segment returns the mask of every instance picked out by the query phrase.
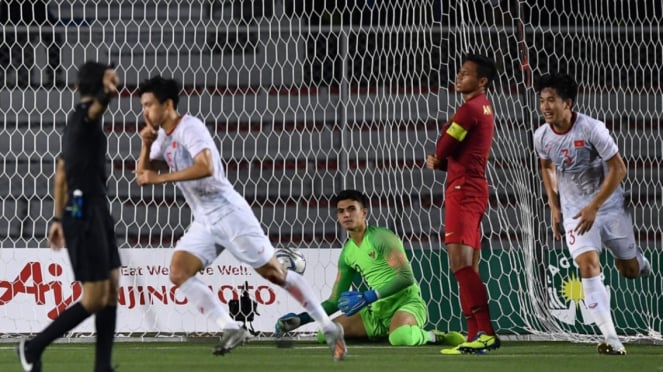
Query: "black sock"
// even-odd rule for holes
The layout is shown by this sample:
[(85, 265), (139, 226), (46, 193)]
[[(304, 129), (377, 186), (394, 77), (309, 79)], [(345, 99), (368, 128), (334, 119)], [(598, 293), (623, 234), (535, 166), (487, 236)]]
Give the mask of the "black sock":
[(95, 314), (96, 340), (95, 371), (112, 371), (111, 363), (113, 342), (116, 325), (116, 318), (117, 306), (113, 305), (114, 306), (108, 306)]
[(79, 301), (68, 308), (62, 313), (40, 333), (29, 341), (29, 348), (31, 357), (38, 359), (46, 347), (56, 339), (61, 337), (67, 332), (74, 328), (91, 315), (82, 305)]

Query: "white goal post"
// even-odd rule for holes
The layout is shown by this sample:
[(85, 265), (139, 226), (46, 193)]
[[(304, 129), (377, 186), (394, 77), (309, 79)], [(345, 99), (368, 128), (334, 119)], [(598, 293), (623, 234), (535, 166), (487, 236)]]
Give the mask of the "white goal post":
[[(328, 294), (336, 262), (320, 258), (333, 256), (344, 240), (330, 201), (335, 193), (345, 188), (358, 188), (371, 196), (370, 223), (390, 227), (402, 237), (429, 307), (431, 328), (458, 329), (463, 327), (454, 278), (450, 275), (443, 243), (443, 174), (424, 169), (425, 156), (432, 151), (441, 127), (462, 101), (452, 86), (464, 52), (484, 53), (497, 61), (499, 77), (490, 93), (498, 120), (489, 167), (490, 208), (483, 222), (484, 240), (480, 273), (488, 286), (491, 310), (498, 334), (519, 338), (586, 341), (595, 340), (598, 330), (585, 310), (579, 278), (565, 247), (551, 238), (549, 218), (531, 138), (540, 121), (533, 83), (539, 75), (558, 70), (570, 72), (581, 84), (576, 109), (607, 122), (630, 170), (624, 183), (638, 243), (655, 268), (653, 277), (629, 281), (620, 278), (610, 257), (602, 257), (618, 332), (628, 340), (660, 341), (663, 327), (661, 217), (663, 203), (661, 198), (663, 42), (660, 36), (661, 3), (651, 2), (582, 0), (574, 1), (462, 0), (350, 1), (335, 9), (336, 2), (266, 1), (58, 1), (30, 2), (32, 11), (11, 7), (16, 1), (3, 2), (0, 47), (0, 161), (0, 263), (9, 269), (0, 273), (0, 315), (18, 327), (0, 334), (39, 332), (31, 312), (7, 313), (7, 294), (21, 270), (10, 265), (31, 250), (47, 248), (46, 231), (52, 212), (52, 176), (66, 118), (77, 98), (74, 88), (76, 67), (88, 59), (115, 63), (123, 85), (120, 98), (112, 103), (103, 121), (109, 141), (109, 195), (119, 243), (123, 251), (155, 249), (169, 257), (170, 249), (189, 223), (192, 215), (172, 184), (143, 189), (134, 184), (133, 165), (140, 148), (138, 130), (143, 124), (136, 88), (140, 81), (156, 74), (175, 77), (185, 86), (179, 109), (203, 119), (217, 140), (231, 182), (247, 198), (275, 246), (297, 247), (317, 261), (306, 270), (326, 274), (311, 278), (323, 299)], [(262, 315), (266, 325), (281, 315), (267, 304)]]

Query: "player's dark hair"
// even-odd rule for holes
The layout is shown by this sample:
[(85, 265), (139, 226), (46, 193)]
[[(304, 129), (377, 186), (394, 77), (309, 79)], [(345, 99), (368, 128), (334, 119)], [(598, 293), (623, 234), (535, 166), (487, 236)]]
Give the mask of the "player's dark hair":
[(334, 198), (334, 204), (337, 205), (339, 201), (344, 200), (353, 200), (359, 202), (364, 208), (368, 207), (370, 202), (368, 197), (363, 193), (357, 190), (350, 189), (346, 189), (339, 192)]
[(143, 81), (139, 86), (138, 91), (139, 95), (146, 93), (152, 93), (157, 99), (162, 104), (169, 99), (173, 101), (173, 105), (174, 109), (177, 109), (181, 87), (178, 81), (174, 79), (167, 79), (160, 76), (156, 76)]
[(492, 82), (496, 78), (497, 74), (497, 70), (495, 62), (491, 59), (485, 56), (477, 54), (465, 54), (462, 59), (462, 63), (469, 61), (475, 63), (477, 66), (477, 73), (479, 78), (485, 77), (488, 81), (486, 88), (490, 87)]
[(108, 68), (112, 68), (112, 66), (92, 61), (88, 61), (79, 67), (77, 78), (78, 91), (80, 92), (81, 96), (94, 96), (103, 89), (103, 79), (105, 72)]
[(535, 83), (535, 90), (539, 93), (546, 88), (554, 89), (563, 100), (571, 99), (575, 103), (578, 91), (578, 85), (574, 79), (569, 75), (565, 73), (561, 73), (552, 73), (541, 76)]

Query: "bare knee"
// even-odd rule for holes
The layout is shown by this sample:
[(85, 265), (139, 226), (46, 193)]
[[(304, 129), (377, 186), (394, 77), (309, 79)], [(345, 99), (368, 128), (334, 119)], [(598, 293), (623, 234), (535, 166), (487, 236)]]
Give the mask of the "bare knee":
[(449, 244), (447, 247), (449, 263), (451, 271), (455, 273), (459, 270), (465, 267), (470, 266), (474, 267), (475, 255), (475, 251), (472, 247), (464, 245), (458, 244)]
[(190, 278), (194, 276), (202, 267), (202, 262), (195, 256), (187, 252), (181, 251), (176, 251), (172, 256), (169, 272), (169, 279), (177, 288)]
[(592, 278), (597, 276), (601, 274), (601, 267), (599, 257), (596, 251), (588, 251), (578, 256), (575, 260), (578, 265), (579, 270), (582, 278)]
[(625, 278), (632, 279), (638, 278), (640, 271), (639, 265), (637, 259), (625, 260), (620, 260), (615, 260), (615, 264), (618, 270)]
[(84, 308), (90, 313), (95, 313), (106, 307), (107, 301), (104, 297), (95, 297), (93, 298), (89, 297), (86, 299), (85, 297), (81, 302)]
[(418, 322), (414, 315), (406, 311), (399, 310), (395, 312), (391, 319), (389, 333), (393, 332), (403, 326), (413, 326), (418, 327)]
[(98, 282), (84, 283), (83, 296), (81, 303), (88, 313), (95, 313), (106, 307), (109, 302), (110, 288), (110, 280), (106, 280), (102, 282)]

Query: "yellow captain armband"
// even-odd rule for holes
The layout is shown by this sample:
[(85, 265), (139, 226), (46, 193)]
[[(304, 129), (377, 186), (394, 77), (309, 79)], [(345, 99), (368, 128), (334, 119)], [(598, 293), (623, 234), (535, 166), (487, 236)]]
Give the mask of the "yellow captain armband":
[(467, 134), (467, 130), (455, 122), (452, 122), (448, 129), (447, 129), (446, 133), (458, 141), (461, 142), (463, 141)]

